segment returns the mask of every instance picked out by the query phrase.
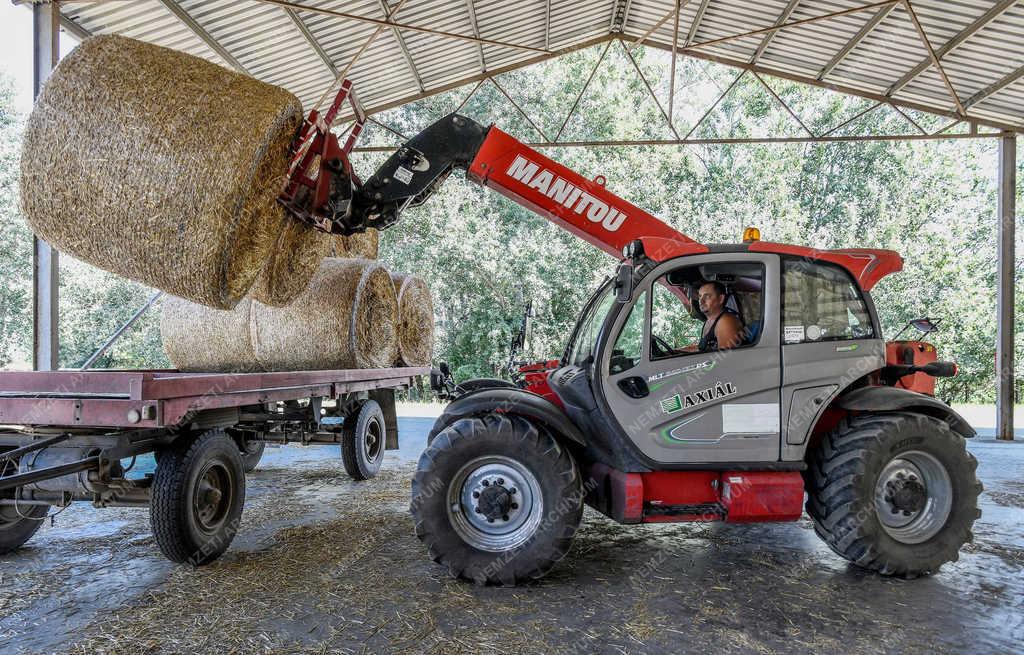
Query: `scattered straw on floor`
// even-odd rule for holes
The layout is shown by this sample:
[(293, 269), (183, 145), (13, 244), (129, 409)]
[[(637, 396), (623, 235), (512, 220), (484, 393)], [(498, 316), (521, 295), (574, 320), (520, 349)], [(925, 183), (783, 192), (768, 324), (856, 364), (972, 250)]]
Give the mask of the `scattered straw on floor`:
[(398, 339), (399, 365), (410, 366), (429, 366), (432, 358), (434, 335), (434, 322), (433, 309), (430, 291), (423, 278), (397, 273), (391, 276), (396, 288), (398, 307), (397, 335)]
[(230, 309), (245, 295), (268, 259), (283, 226), (283, 216), (275, 202), (287, 163), (287, 148), (302, 117), (301, 106), (293, 94), (190, 55), (119, 36), (90, 37), (63, 59), (44, 86), (26, 126), (21, 165), (21, 196), (24, 213), (33, 232), (59, 249), (96, 266), (215, 308)]

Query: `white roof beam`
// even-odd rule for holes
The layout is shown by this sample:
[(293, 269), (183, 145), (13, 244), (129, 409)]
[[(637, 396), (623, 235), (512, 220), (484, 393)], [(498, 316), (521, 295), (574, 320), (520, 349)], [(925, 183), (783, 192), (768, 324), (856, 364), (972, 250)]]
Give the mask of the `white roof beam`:
[(819, 72), (815, 79), (821, 80), (831, 73), (872, 31), (895, 9), (896, 5), (892, 4), (881, 8), (865, 23), (853, 38), (848, 41), (843, 47)]
[[(790, 0), (775, 22), (775, 26), (781, 26), (785, 24), (799, 4), (800, 0)], [(773, 39), (777, 32), (770, 32), (764, 36), (756, 51), (752, 57), (750, 63), (757, 63)]]
[(205, 29), (174, 0), (158, 0), (161, 4), (184, 24), (211, 49), (238, 71), (248, 75), (249, 71), (222, 45), (208, 33)]

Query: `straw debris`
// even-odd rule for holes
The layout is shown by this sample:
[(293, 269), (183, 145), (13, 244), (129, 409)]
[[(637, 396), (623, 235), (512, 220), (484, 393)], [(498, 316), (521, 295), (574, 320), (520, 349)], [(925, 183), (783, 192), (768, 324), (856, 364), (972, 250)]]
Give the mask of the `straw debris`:
[(300, 102), (289, 92), (183, 53), (118, 36), (106, 35), (87, 39), (61, 62), (44, 86), (26, 126), (21, 165), (21, 195), (24, 213), (33, 232), (60, 250), (99, 267), (211, 307), (230, 310), (245, 295), (265, 265), (285, 225), (285, 216), (275, 202), (287, 164), (287, 148), (302, 117)]
[(396, 273), (391, 275), (397, 293), (398, 311), (397, 336), (399, 357), (398, 366), (429, 366), (431, 362), (434, 337), (434, 318), (430, 291), (425, 281), (421, 278), (404, 274)]

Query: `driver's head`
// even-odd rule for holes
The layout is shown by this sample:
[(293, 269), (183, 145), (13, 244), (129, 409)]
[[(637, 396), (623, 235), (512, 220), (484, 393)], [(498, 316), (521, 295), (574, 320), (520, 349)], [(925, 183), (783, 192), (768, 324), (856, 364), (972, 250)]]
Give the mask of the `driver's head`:
[(698, 296), (700, 311), (706, 315), (715, 315), (721, 312), (726, 300), (726, 289), (719, 281), (705, 282), (699, 289)]

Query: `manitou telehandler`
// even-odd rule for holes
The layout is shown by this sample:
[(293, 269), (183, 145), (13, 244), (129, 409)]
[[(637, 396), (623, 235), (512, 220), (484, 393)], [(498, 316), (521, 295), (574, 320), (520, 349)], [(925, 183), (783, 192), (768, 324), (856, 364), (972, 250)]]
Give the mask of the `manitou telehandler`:
[[(841, 557), (883, 574), (911, 577), (934, 572), (971, 539), (981, 487), (964, 440), (975, 433), (964, 419), (934, 396), (934, 377), (955, 375), (955, 364), (936, 361), (935, 348), (922, 342), (885, 342), (869, 292), (880, 279), (903, 268), (896, 252), (872, 249), (823, 250), (761, 241), (756, 229), (747, 230), (741, 244), (701, 245), (605, 189), (604, 178), (586, 179), (500, 131), (452, 113), (402, 145), (363, 185), (351, 175), (347, 161), (332, 162), (334, 198), (295, 215), (342, 233), (394, 224), (403, 208), (423, 203), (455, 167), (465, 169), (468, 179), (506, 195), (623, 261), (586, 303), (560, 360), (525, 367), (523, 384), (488, 379), (462, 382), (433, 428), (412, 483), (412, 512), (417, 533), (432, 556), (454, 575), (481, 582), (511, 584), (541, 576), (568, 551), (586, 503), (621, 524), (690, 521), (796, 521), (805, 507), (819, 536)], [(698, 289), (710, 282), (725, 290), (726, 308), (742, 325), (742, 341), (731, 349), (698, 348), (705, 318), (696, 299)], [(437, 371), (431, 385), (441, 391), (454, 387), (449, 375)]]

